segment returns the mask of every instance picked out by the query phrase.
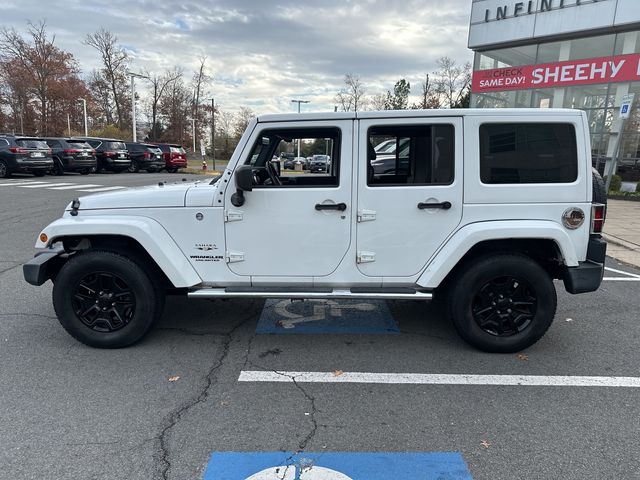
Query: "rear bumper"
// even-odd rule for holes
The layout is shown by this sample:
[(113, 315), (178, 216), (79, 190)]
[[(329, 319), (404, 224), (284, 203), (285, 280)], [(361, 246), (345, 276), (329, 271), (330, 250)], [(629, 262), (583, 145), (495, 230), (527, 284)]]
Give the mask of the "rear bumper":
[(46, 281), (55, 277), (62, 266), (67, 261), (68, 256), (62, 247), (55, 249), (49, 249), (39, 253), (30, 261), (23, 265), (23, 274), (25, 279), (29, 284), (39, 286), (45, 283)]
[(175, 159), (173, 160), (167, 160), (165, 165), (163, 165), (167, 168), (187, 168), (188, 165), (187, 160), (179, 159)]
[(164, 160), (144, 160), (144, 159), (138, 161), (139, 168), (143, 170), (151, 169), (158, 170), (165, 168), (165, 164)]
[(604, 264), (606, 257), (606, 242), (598, 235), (593, 235), (590, 239), (588, 249), (587, 258), (587, 262), (580, 262), (579, 267), (566, 268), (564, 274), (564, 284), (567, 292), (573, 294), (578, 294), (592, 292), (598, 290), (602, 282), (604, 275)]
[(49, 171), (53, 169), (53, 160), (47, 160), (43, 161), (28, 161), (14, 162), (13, 167), (9, 167), (11, 171), (17, 172), (21, 172), (44, 171)]

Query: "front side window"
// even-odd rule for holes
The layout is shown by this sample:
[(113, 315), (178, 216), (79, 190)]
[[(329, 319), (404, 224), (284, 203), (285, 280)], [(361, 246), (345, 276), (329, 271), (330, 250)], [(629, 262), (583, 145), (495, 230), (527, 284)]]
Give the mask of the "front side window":
[(367, 182), (368, 186), (403, 185), (449, 185), (454, 181), (455, 159), (454, 145), (455, 141), (455, 128), (451, 125), (439, 124), (437, 125), (417, 125), (381, 126), (371, 127), (368, 132), (367, 159)]
[(287, 129), (270, 129), (262, 131), (258, 137), (250, 154), (245, 160), (245, 164), (251, 165), (254, 169), (254, 185), (259, 186), (300, 187), (337, 187), (339, 183), (340, 149), (340, 132), (339, 128), (321, 128)]
[(485, 124), (480, 126), (480, 172), (482, 183), (491, 184), (573, 183), (577, 178), (578, 168), (577, 147), (575, 129), (572, 124), (552, 123), (513, 123), (511, 124)]

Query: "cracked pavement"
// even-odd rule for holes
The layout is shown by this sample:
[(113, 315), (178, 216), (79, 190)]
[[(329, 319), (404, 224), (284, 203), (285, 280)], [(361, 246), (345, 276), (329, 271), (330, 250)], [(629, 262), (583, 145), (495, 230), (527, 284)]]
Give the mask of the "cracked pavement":
[[(398, 335), (255, 335), (255, 327), (264, 302), (243, 300), (213, 301), (169, 297), (163, 319), (143, 342), (127, 349), (107, 351), (88, 348), (75, 341), (58, 325), (51, 303), (51, 284), (34, 288), (23, 281), (20, 265), (33, 254), (32, 246), (41, 227), (58, 217), (73, 193), (27, 190), (5, 187), (0, 194), (3, 203), (0, 260), (0, 480), (34, 479), (201, 479), (212, 451), (282, 451), (284, 462), (290, 452), (461, 451), (475, 479), (640, 478), (640, 392), (633, 389), (537, 388), (429, 385), (313, 384), (295, 381), (275, 384), (237, 382), (241, 370), (380, 372), (640, 376), (639, 283), (607, 283), (599, 293), (575, 298), (560, 292), (558, 316), (547, 337), (526, 352), (526, 362), (514, 355), (488, 355), (473, 350), (462, 343), (437, 307), (408, 301), (388, 302), (402, 332)], [(100, 184), (150, 184), (166, 179), (167, 175), (100, 175)], [(74, 181), (90, 183), (93, 177), (68, 177)]]

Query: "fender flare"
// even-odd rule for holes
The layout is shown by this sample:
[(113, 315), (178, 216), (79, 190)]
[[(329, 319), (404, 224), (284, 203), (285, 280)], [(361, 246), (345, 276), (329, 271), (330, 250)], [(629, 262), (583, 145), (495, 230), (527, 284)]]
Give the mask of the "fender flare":
[(64, 217), (51, 223), (42, 232), (49, 238), (45, 244), (38, 238), (35, 249), (45, 249), (63, 237), (74, 236), (98, 236), (103, 235), (128, 237), (138, 242), (157, 264), (176, 288), (183, 288), (190, 287), (200, 284), (202, 280), (169, 233), (156, 221), (150, 218), (134, 216), (99, 216), (89, 217)]
[(446, 277), (467, 253), (476, 245), (484, 241), (512, 239), (530, 239), (553, 240), (557, 246), (567, 267), (577, 267), (579, 263), (571, 239), (566, 231), (556, 222), (538, 220), (540, 221), (502, 221), (480, 222), (466, 225), (453, 234), (434, 256), (426, 268), (421, 274), (416, 283), (423, 288), (437, 288)]

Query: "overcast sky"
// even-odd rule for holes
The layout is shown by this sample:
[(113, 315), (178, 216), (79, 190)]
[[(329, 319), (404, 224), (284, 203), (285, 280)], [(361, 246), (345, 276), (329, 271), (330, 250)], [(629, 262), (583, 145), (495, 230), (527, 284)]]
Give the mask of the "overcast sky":
[[(55, 33), (58, 46), (71, 52), (79, 62), (84, 74), (99, 66), (97, 52), (81, 43), (84, 37), (102, 26), (117, 34), (120, 43), (132, 55), (132, 69), (159, 72), (177, 65), (191, 76), (201, 55), (208, 56), (208, 71), (215, 78), (209, 89), (223, 109), (234, 110), (245, 104), (258, 113), (293, 111), (295, 107), (289, 102), (293, 98), (309, 100), (311, 104), (302, 107), (311, 111), (333, 110), (333, 97), (342, 84), (344, 74), (350, 72), (360, 76), (370, 95), (389, 90), (399, 78), (405, 78), (412, 83), (412, 95), (418, 93), (420, 78), (424, 73), (433, 72), (438, 57), (449, 56), (461, 63), (471, 60), (472, 54), (467, 48), (468, 27), (472, 0), (188, 0), (181, 2), (169, 0), (0, 0), (0, 25), (25, 31), (27, 20), (46, 20), (50, 33)], [(139, 81), (140, 89), (145, 89), (144, 81)]]

